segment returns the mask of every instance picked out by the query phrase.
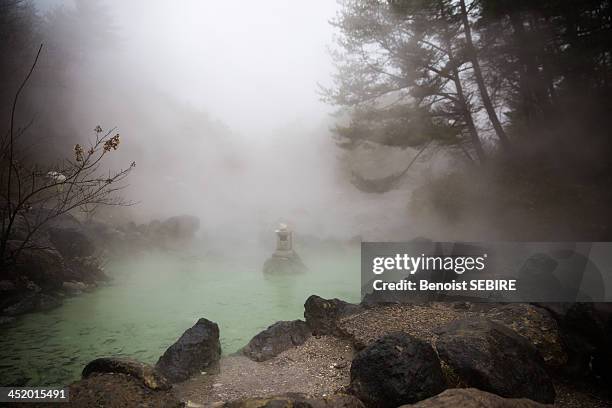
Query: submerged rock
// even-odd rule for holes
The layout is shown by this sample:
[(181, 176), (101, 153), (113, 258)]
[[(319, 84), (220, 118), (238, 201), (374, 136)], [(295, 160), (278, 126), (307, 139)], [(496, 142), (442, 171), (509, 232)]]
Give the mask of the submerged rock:
[(315, 295), (311, 295), (306, 301), (304, 305), (304, 315), (306, 322), (311, 329), (313, 334), (318, 335), (323, 335), (328, 334), (342, 337), (346, 334), (338, 327), (338, 319), (356, 312), (360, 311), (362, 307), (337, 299), (325, 299)]
[(185, 380), (195, 374), (203, 371), (212, 372), (218, 370), (218, 364), (221, 353), (221, 347), (219, 339), (219, 329), (217, 324), (204, 318), (200, 318), (194, 326), (185, 331), (177, 341), (166, 350), (164, 354), (160, 357), (155, 367), (160, 372), (171, 382), (180, 382)]
[(15, 317), (4, 316), (0, 316), (0, 327), (9, 327), (15, 324), (17, 320)]
[(94, 374), (107, 373), (119, 373), (128, 375), (141, 381), (148, 388), (152, 390), (167, 390), (171, 388), (171, 385), (165, 377), (156, 371), (153, 367), (149, 365), (130, 358), (122, 358), (108, 357), (106, 358), (99, 358), (92, 361), (86, 365), (82, 372), (82, 378), (88, 378)]
[(286, 251), (286, 253), (278, 254), (280, 253), (275, 253), (265, 261), (263, 268), (263, 272), (267, 274), (295, 274), (305, 272), (306, 268), (298, 254), (294, 251)]
[(454, 389), (449, 389), (435, 396), (411, 405), (405, 405), (400, 408), (454, 408), (458, 407), (469, 408), (541, 408), (552, 407), (552, 405), (546, 405), (527, 399), (509, 399), (473, 388), (463, 389), (456, 388)]
[(439, 336), (436, 342), (437, 353), (443, 361), (448, 364), (465, 384), (509, 398), (528, 398), (539, 402), (548, 403), (554, 402), (555, 392), (552, 382), (544, 367), (544, 361), (537, 349), (527, 340), (506, 326), (484, 318), (470, 318), (454, 321), (438, 330)]
[(400, 405), (419, 401), (437, 394), (446, 388), (446, 383), (438, 356), (430, 344), (405, 333), (399, 332), (382, 337), (358, 353), (353, 360), (350, 372), (351, 376), (350, 391), (369, 407), (394, 408)]
[(5, 308), (2, 312), (4, 315), (12, 317), (32, 312), (50, 310), (62, 305), (62, 301), (59, 299), (49, 295), (36, 292), (32, 292), (25, 295), (17, 302)]
[(252, 338), (248, 344), (242, 350), (243, 354), (255, 361), (265, 361), (292, 347), (303, 344), (311, 335), (310, 327), (302, 320), (296, 320), (292, 321), (280, 321), (275, 323)]

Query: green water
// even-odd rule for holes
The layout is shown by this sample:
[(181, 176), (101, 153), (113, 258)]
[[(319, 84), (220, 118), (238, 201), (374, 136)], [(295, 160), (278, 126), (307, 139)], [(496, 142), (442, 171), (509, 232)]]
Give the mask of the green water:
[(21, 317), (16, 326), (2, 329), (0, 339), (0, 383), (28, 385), (62, 385), (79, 378), (83, 366), (94, 358), (113, 355), (129, 356), (153, 364), (164, 350), (201, 316), (219, 323), (223, 353), (233, 353), (247, 343), (251, 337), (275, 321), (303, 318), (303, 303), (310, 294), (317, 294), (323, 297), (337, 297), (350, 301), (359, 301), (359, 252), (357, 248), (332, 253), (302, 252), (301, 256), (309, 268), (308, 272), (298, 276), (266, 277), (261, 273), (261, 260), (247, 259), (211, 259), (154, 253), (139, 255), (127, 260), (113, 262), (107, 266), (107, 273), (113, 277), (112, 283), (91, 293), (67, 299), (62, 307), (48, 312), (31, 314)]

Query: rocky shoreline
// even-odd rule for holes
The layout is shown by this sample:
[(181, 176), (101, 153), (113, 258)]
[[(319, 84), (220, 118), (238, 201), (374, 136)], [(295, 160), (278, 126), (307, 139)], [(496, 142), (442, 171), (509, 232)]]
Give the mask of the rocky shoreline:
[[(584, 304), (566, 305), (565, 315), (551, 313), (550, 308), (527, 304), (493, 304), (487, 305), (464, 303), (390, 304), (350, 304), (337, 299), (324, 299), (313, 295), (305, 301), (304, 320), (277, 322), (257, 335), (237, 354), (221, 357), (218, 325), (202, 318), (162, 355), (154, 367), (130, 359), (114, 358), (96, 359), (83, 369), (83, 379), (70, 385), (71, 399), (69, 406), (234, 407), (394, 407), (403, 406), (426, 407), (545, 407), (607, 407), (612, 403), (609, 387), (609, 372), (596, 367), (609, 367), (606, 354), (598, 350), (597, 337), (609, 336), (609, 316), (597, 312), (597, 306)], [(600, 328), (598, 332), (575, 331), (578, 323)]]
[[(215, 322), (201, 318), (167, 349), (154, 366), (124, 357), (97, 358), (83, 368), (82, 379), (70, 385), (70, 407), (128, 407), (135, 406), (162, 407), (290, 407), (355, 407), (392, 408), (402, 406), (429, 407), (540, 407), (553, 405), (561, 407), (612, 407), (612, 395), (608, 386), (612, 379), (612, 353), (607, 346), (612, 343), (612, 314), (608, 304), (477, 304), (465, 302), (427, 302), (416, 304), (361, 302), (357, 304), (312, 295), (304, 303), (304, 320), (276, 322), (255, 336), (236, 354), (222, 357), (219, 328)], [(166, 246), (170, 242), (189, 242), (200, 224), (193, 216), (173, 217), (165, 221), (114, 228), (104, 224), (82, 224), (69, 215), (47, 226), (37, 238), (43, 249), (26, 253), (21, 262), (0, 275), (0, 325), (11, 325), (19, 315), (59, 307), (64, 298), (90, 291), (109, 280), (101, 266), (104, 253)], [(10, 243), (19, 245), (18, 233)]]
[[(61, 306), (65, 298), (92, 291), (111, 280), (104, 270), (104, 263), (108, 258), (126, 255), (131, 252), (154, 248), (172, 249), (172, 245), (183, 245), (192, 241), (199, 226), (199, 221), (196, 217), (188, 216), (171, 217), (163, 221), (153, 221), (147, 224), (138, 225), (130, 223), (117, 227), (101, 222), (82, 222), (73, 216), (66, 214), (53, 219), (38, 232), (28, 245), (35, 247), (22, 252), (16, 263), (0, 269), (0, 328), (14, 324), (21, 315), (48, 310)], [(9, 249), (19, 247), (27, 237), (27, 228), (18, 224), (8, 242)]]

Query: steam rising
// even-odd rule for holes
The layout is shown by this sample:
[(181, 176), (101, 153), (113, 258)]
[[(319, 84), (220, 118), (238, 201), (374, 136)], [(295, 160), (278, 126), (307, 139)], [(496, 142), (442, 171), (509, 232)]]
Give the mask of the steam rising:
[[(67, 96), (72, 106), (70, 117), (61, 119), (67, 130), (87, 138), (86, 130), (99, 123), (107, 127), (117, 126), (124, 141), (120, 155), (115, 155), (113, 165), (122, 166), (134, 160), (137, 164), (126, 196), (140, 204), (129, 209), (131, 218), (141, 221), (184, 213), (200, 216), (204, 235), (256, 240), (269, 233), (279, 221), (288, 221), (299, 233), (346, 238), (357, 235), (375, 239), (390, 238), (388, 229), (405, 227), (406, 190), (400, 189), (383, 197), (359, 192), (350, 184), (329, 129), (332, 125), (331, 108), (320, 101), (316, 84), (329, 84), (333, 68), (328, 52), (333, 34), (328, 20), (334, 17), (336, 5), (333, 1), (290, 2), (283, 0), (270, 0), (259, 2), (207, 2), (188, 0), (177, 3), (157, 0), (144, 3), (107, 0), (100, 4), (100, 21), (110, 33), (103, 43), (83, 48), (80, 69), (69, 73)], [(41, 13), (51, 13), (58, 7), (75, 7), (75, 2), (37, 1)], [(63, 39), (60, 26), (49, 35), (58, 35), (57, 40), (80, 45), (73, 32)], [(397, 168), (401, 169), (410, 151), (397, 155)]]

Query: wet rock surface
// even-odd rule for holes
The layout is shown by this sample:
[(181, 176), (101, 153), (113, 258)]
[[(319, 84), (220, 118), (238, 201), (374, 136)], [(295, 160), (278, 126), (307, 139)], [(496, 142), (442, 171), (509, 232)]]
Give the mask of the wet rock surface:
[(156, 371), (153, 367), (149, 365), (130, 358), (106, 357), (108, 358), (99, 358), (92, 361), (85, 366), (82, 373), (82, 378), (87, 378), (95, 374), (110, 373), (116, 373), (125, 374), (141, 381), (148, 388), (152, 390), (170, 390), (171, 385), (165, 377)]
[(552, 405), (546, 405), (527, 399), (509, 399), (473, 388), (467, 389), (449, 389), (435, 396), (412, 405), (403, 405), (402, 408), (406, 408), (410, 407), (417, 408), (457, 408), (459, 407), (466, 408), (539, 408), (552, 407)]
[(252, 338), (250, 342), (241, 350), (243, 354), (255, 361), (264, 361), (269, 359), (288, 349), (302, 344), (310, 337), (311, 333), (309, 326), (303, 320), (296, 320), (292, 321), (280, 321), (272, 325)]
[(61, 300), (53, 296), (41, 293), (33, 292), (25, 295), (22, 299), (2, 310), (2, 314), (8, 317), (15, 317), (29, 312), (50, 310), (57, 307), (61, 306), (62, 302)]
[(266, 260), (263, 266), (263, 272), (266, 274), (276, 275), (297, 274), (305, 272), (307, 269), (300, 257), (295, 251), (287, 251), (282, 254), (275, 253)]
[[(142, 381), (129, 375), (120, 373), (95, 373), (69, 386), (69, 401), (58, 405), (63, 407), (86, 408), (92, 407), (109, 408), (128, 408), (137, 407), (160, 408), (178, 408), (184, 406), (182, 402), (176, 398), (172, 392), (167, 390), (153, 390), (143, 385)], [(57, 407), (58, 403), (33, 404), (37, 407)]]
[(341, 337), (346, 335), (338, 324), (339, 319), (361, 311), (362, 307), (337, 299), (325, 299), (315, 295), (311, 295), (306, 301), (304, 305), (304, 316), (307, 324), (315, 335), (325, 335), (329, 334)]
[(221, 347), (219, 339), (219, 329), (217, 324), (204, 318), (200, 318), (194, 326), (185, 331), (177, 341), (166, 350), (164, 354), (160, 357), (155, 367), (156, 369), (172, 382), (178, 382), (186, 380), (193, 375), (205, 371), (214, 371), (218, 369), (218, 364), (221, 353)]
[(539, 402), (550, 403), (554, 402), (555, 392), (552, 382), (544, 367), (544, 360), (534, 346), (527, 340), (506, 326), (484, 318), (469, 318), (455, 321), (438, 329), (439, 336), (436, 342), (436, 347), (440, 358), (452, 368), (467, 385), (491, 392), (507, 398), (528, 398)]
[(365, 402), (367, 406), (385, 408), (390, 408), (405, 404), (419, 401), (437, 394), (446, 388), (446, 383), (438, 357), (430, 344), (405, 333), (399, 332), (382, 337), (355, 355), (350, 369), (351, 379), (349, 391)]

